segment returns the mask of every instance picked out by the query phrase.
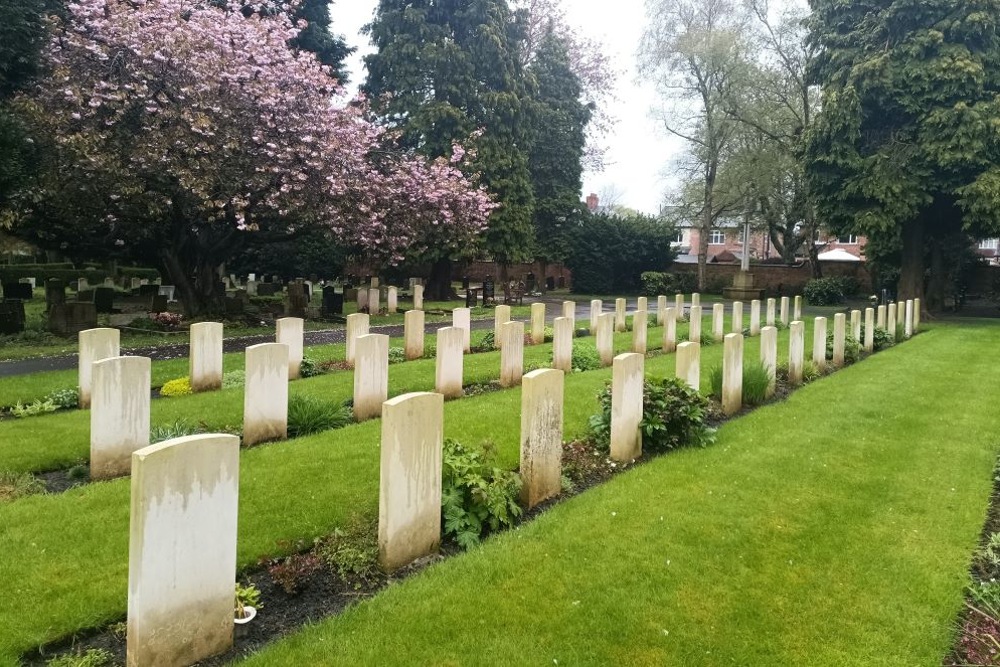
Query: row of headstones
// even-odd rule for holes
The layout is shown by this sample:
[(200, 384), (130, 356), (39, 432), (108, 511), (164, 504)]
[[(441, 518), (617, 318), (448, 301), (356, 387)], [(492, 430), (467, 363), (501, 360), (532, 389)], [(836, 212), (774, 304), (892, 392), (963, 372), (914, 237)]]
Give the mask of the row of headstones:
[[(128, 663), (145, 664), (156, 658), (157, 664), (186, 665), (227, 650), (233, 639), (232, 587), (235, 580), (239, 463), (239, 439), (225, 434), (184, 437), (140, 449), (131, 454), (131, 515), (129, 572)], [(414, 393), (385, 401), (379, 406), (382, 419), (378, 553), (383, 567), (390, 572), (437, 550), (440, 542), (444, 414), (442, 393)], [(523, 376), (520, 473), (523, 481), (522, 500), (529, 508), (560, 493), (563, 416), (564, 372), (546, 368)], [(632, 352), (613, 358), (611, 456), (627, 462), (641, 456), (641, 423), (643, 405), (644, 355)], [(728, 415), (740, 409), (743, 360), (743, 333), (731, 333), (725, 337), (723, 376), (723, 407)], [(677, 375), (698, 389), (700, 343), (691, 341), (678, 345)], [(790, 326), (789, 361), (792, 382), (801, 382), (804, 347), (804, 322), (795, 319)], [(287, 379), (287, 345), (275, 343), (248, 348), (248, 382), (252, 349), (266, 349), (271, 372), (270, 389), (278, 379)], [(777, 356), (777, 328), (767, 325), (761, 329), (761, 359), (774, 380)], [(826, 318), (815, 319), (814, 363), (826, 364)], [(835, 315), (834, 364), (843, 363), (846, 315)], [(364, 358), (367, 345), (387, 346), (386, 336), (359, 335), (356, 352)], [(919, 302), (906, 305), (907, 331), (916, 332)], [(876, 314), (870, 308), (866, 313), (866, 330), (872, 333)], [(460, 347), (463, 330), (452, 326), (455, 349)], [(886, 325), (892, 324), (893, 309), (887, 310)], [(852, 327), (852, 336), (859, 338), (859, 325)]]

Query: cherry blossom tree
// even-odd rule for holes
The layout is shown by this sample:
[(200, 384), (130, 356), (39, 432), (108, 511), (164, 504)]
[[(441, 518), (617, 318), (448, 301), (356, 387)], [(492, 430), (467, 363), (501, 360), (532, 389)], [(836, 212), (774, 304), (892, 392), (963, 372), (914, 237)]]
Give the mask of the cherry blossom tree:
[(495, 205), (486, 191), (460, 169), (466, 152), (457, 144), (451, 155), (432, 161), (399, 150), (390, 134), (364, 120), (364, 104), (343, 104), (341, 89), (312, 53), (288, 47), (306, 25), (288, 18), (298, 3), (285, 1), (273, 11), (245, 14), (245, 2), (208, 0), (77, 0), (69, 4), (66, 19), (53, 36), (45, 59), (50, 76), (19, 103), (39, 142), (51, 143), (53, 158), (24, 200), (22, 218), (105, 236), (105, 241), (133, 249), (138, 257), (155, 255), (179, 290), (190, 315), (219, 307), (218, 268), (247, 244), (281, 240), (322, 227), (332, 230), (348, 245), (357, 245), (368, 260), (392, 264), (432, 247), (464, 247), (483, 232)]

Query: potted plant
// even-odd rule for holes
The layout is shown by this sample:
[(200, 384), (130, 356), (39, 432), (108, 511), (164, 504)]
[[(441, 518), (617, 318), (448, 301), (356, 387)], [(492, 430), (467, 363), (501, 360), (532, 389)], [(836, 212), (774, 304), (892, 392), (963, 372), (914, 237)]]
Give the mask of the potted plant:
[(235, 634), (237, 637), (244, 636), (247, 631), (248, 625), (255, 617), (257, 613), (257, 609), (263, 606), (260, 602), (260, 592), (255, 585), (251, 583), (246, 586), (242, 586), (238, 581), (235, 586), (235, 601), (234, 612)]

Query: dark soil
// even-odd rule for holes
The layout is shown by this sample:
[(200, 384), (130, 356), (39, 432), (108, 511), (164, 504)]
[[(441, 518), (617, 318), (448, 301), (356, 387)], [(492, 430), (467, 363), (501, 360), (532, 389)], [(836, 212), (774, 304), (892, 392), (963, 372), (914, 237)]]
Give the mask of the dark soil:
[(90, 483), (89, 470), (86, 465), (78, 465), (71, 468), (35, 474), (35, 477), (44, 483), (46, 492), (52, 494), (61, 493), (78, 486), (84, 485)]
[[(953, 667), (973, 665), (1000, 665), (1000, 618), (978, 609), (973, 609), (968, 603), (959, 614), (956, 620), (956, 635), (953, 647), (942, 663), (945, 667)], [(986, 518), (980, 540), (980, 548), (987, 544), (991, 535), (1000, 531), (1000, 475), (994, 474), (994, 483)], [(973, 558), (970, 575), (975, 583), (1000, 579), (1000, 568), (994, 567), (981, 558)], [(967, 595), (966, 603), (973, 602)]]

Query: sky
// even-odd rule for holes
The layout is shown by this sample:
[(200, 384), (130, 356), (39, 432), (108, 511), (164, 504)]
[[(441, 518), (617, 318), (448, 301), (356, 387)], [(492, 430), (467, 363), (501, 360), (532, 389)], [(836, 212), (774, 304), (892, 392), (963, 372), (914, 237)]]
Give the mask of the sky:
[[(652, 214), (658, 213), (665, 191), (672, 182), (666, 174), (672, 158), (685, 149), (678, 139), (669, 138), (652, 116), (657, 97), (653, 85), (639, 82), (636, 70), (636, 50), (644, 25), (644, 0), (615, 0), (611, 3), (597, 0), (563, 0), (568, 20), (581, 34), (602, 41), (616, 71), (621, 71), (614, 98), (608, 102), (610, 114), (618, 120), (605, 142), (608, 147), (605, 169), (599, 173), (585, 173), (582, 196), (592, 192), (602, 196), (602, 203), (615, 203)], [(361, 56), (372, 50), (367, 38), (359, 33), (360, 28), (371, 20), (378, 0), (336, 0), (331, 9), (333, 30), (344, 35), (349, 44), (358, 48), (349, 65), (352, 86), (358, 86), (365, 78)]]

